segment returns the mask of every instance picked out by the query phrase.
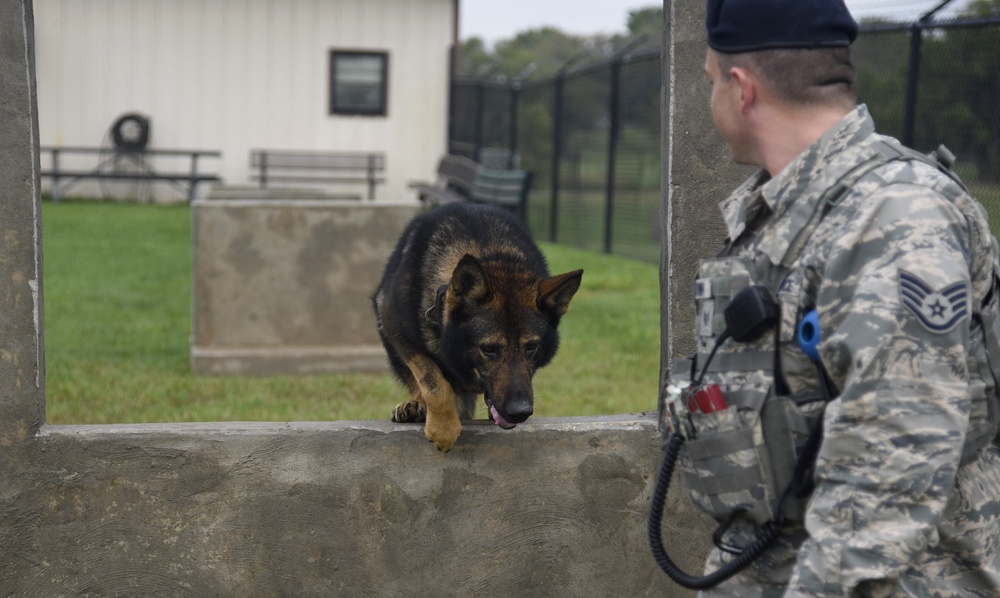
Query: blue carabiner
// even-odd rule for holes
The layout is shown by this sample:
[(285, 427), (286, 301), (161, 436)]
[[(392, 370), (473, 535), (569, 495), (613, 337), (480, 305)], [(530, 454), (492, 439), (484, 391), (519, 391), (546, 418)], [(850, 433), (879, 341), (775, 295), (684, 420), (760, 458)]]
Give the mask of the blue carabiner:
[(806, 313), (803, 317), (798, 326), (797, 333), (797, 340), (800, 347), (809, 358), (814, 362), (819, 362), (818, 346), (820, 341), (820, 334), (819, 321), (817, 311), (814, 309)]

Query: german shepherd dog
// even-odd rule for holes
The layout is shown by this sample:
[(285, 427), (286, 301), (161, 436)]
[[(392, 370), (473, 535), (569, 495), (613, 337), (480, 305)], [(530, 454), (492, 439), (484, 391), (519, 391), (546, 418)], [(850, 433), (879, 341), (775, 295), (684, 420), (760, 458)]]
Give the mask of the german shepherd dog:
[(397, 405), (391, 414), (394, 422), (425, 422), (424, 434), (439, 451), (449, 451), (461, 432), (460, 419), (472, 419), (480, 393), (494, 422), (506, 430), (526, 420), (533, 412), (532, 378), (536, 370), (552, 361), (560, 341), (556, 327), (581, 283), (582, 269), (550, 278), (545, 259), (522, 224), (509, 212), (487, 205), (458, 203), (441, 206), (416, 216), (407, 226), (390, 257), (381, 282), (373, 297), (377, 327), (394, 373), (407, 387), (412, 398)]

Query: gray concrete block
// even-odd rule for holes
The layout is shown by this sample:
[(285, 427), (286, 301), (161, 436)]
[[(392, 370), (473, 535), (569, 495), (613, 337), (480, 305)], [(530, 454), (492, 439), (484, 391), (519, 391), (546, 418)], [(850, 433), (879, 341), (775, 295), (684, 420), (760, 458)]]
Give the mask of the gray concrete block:
[(192, 367), (196, 374), (235, 375), (261, 375), (331, 373), (350, 371), (387, 371), (388, 362), (377, 333), (370, 299), (400, 232), (419, 209), (417, 202), (368, 202), (325, 200), (233, 200), (199, 200), (192, 203)]

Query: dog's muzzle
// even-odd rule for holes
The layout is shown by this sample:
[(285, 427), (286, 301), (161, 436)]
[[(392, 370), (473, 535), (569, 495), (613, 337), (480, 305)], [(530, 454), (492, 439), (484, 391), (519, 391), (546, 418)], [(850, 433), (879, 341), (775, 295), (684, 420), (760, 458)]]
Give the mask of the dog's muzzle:
[(533, 411), (533, 406), (530, 396), (524, 396), (524, 393), (516, 393), (507, 399), (505, 413), (502, 415), (495, 405), (490, 392), (487, 390), (484, 394), (484, 400), (489, 410), (491, 417), (496, 424), (504, 429), (510, 429), (516, 427), (517, 424), (522, 423), (532, 415)]

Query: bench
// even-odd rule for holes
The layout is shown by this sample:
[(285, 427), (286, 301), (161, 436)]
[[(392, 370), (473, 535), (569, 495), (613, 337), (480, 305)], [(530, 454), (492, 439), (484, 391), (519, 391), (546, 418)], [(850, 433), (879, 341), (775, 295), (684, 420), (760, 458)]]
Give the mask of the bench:
[[(88, 179), (103, 180), (130, 180), (144, 182), (167, 182), (184, 191), (189, 202), (197, 198), (197, 184), (205, 182), (221, 182), (221, 178), (214, 174), (199, 173), (198, 162), (200, 157), (221, 158), (221, 152), (212, 150), (190, 150), (168, 149), (132, 151), (110, 150), (98, 147), (60, 146), (42, 146), (39, 151), (51, 154), (51, 169), (41, 169), (39, 176), (52, 178), (52, 197), (54, 202), (59, 202), (63, 193), (78, 182)], [(155, 170), (147, 158), (190, 158), (190, 166), (186, 172), (164, 172)], [(98, 165), (88, 169), (64, 169), (59, 157), (64, 154), (98, 155)], [(126, 163), (131, 170), (118, 168)]]
[(251, 180), (259, 180), (260, 188), (265, 189), (270, 181), (337, 183), (367, 183), (367, 199), (375, 200), (375, 185), (386, 181), (379, 175), (385, 171), (385, 155), (378, 152), (297, 151), (271, 150), (254, 149), (250, 155), (250, 167), (256, 172), (251, 175)]
[(447, 155), (440, 161), (437, 172), (438, 180), (435, 184), (421, 182), (411, 183), (409, 187), (416, 190), (421, 202), (431, 207), (447, 203), (467, 201), (492, 204), (509, 209), (523, 219), (531, 177), (531, 173), (525, 170), (488, 168), (470, 159), (461, 156)]

